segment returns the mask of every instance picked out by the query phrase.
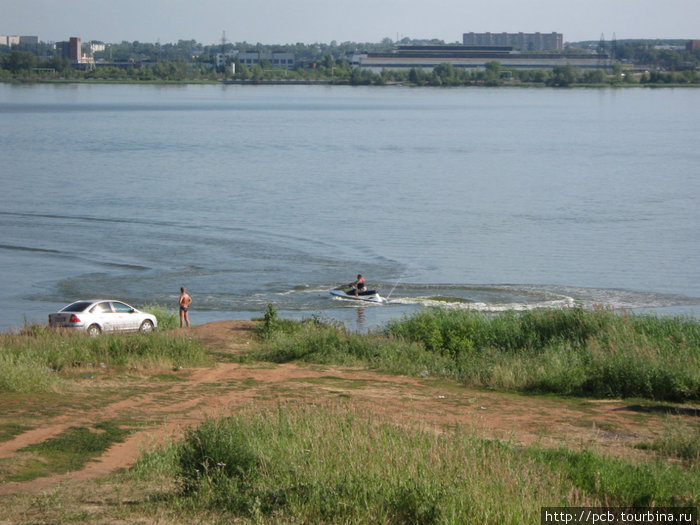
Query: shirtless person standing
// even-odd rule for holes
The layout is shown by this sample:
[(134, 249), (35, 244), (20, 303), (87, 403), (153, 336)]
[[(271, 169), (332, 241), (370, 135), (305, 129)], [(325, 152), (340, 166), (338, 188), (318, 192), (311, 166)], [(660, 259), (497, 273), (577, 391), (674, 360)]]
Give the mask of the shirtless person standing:
[(184, 323), (188, 328), (190, 325), (189, 316), (188, 311), (191, 304), (192, 300), (190, 296), (186, 291), (184, 287), (181, 287), (181, 292), (179, 300), (180, 328), (182, 328)]

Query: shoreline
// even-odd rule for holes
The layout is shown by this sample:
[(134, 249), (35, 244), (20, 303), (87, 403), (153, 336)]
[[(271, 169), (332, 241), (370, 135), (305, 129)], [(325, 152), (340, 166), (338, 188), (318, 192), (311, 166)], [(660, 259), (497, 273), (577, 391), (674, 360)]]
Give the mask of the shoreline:
[(548, 86), (543, 83), (506, 83), (498, 85), (471, 84), (443, 86), (410, 84), (402, 82), (388, 82), (380, 84), (373, 83), (365, 84), (355, 84), (333, 80), (312, 80), (294, 79), (290, 80), (274, 79), (258, 81), (229, 79), (225, 80), (176, 80), (172, 81), (164, 80), (127, 80), (77, 79), (38, 79), (12, 78), (10, 79), (0, 79), (0, 84), (16, 85), (39, 84), (85, 84), (108, 85), (156, 85), (160, 86), (207, 85), (281, 86), (301, 85), (316, 86), (340, 86), (386, 88), (393, 87), (443, 89), (468, 88), (498, 88), (569, 89), (613, 89), (644, 88), (653, 89), (688, 88), (695, 89), (700, 88), (700, 84), (687, 83), (655, 84), (624, 84), (573, 84), (566, 86)]

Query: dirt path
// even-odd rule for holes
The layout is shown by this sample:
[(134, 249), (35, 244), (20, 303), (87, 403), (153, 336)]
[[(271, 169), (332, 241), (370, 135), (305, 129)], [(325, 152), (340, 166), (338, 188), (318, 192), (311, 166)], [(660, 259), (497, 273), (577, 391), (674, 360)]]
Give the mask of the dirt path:
[[(458, 424), (480, 435), (526, 444), (538, 442), (546, 446), (564, 445), (597, 447), (613, 455), (642, 455), (646, 453), (632, 448), (633, 443), (651, 439), (655, 430), (653, 420), (640, 424), (644, 416), (634, 407), (619, 401), (597, 402), (514, 395), (470, 389), (446, 381), (385, 375), (362, 370), (289, 364), (279, 365), (244, 365), (220, 362), (215, 367), (190, 371), (184, 380), (166, 386), (164, 391), (139, 393), (95, 410), (74, 410), (46, 421), (45, 426), (22, 433), (10, 441), (0, 443), (0, 458), (11, 458), (21, 449), (59, 434), (69, 427), (89, 424), (97, 420), (116, 419), (135, 412), (148, 415), (151, 425), (131, 435), (123, 442), (114, 445), (95, 461), (88, 463), (82, 470), (23, 482), (0, 483), (0, 496), (42, 489), (65, 483), (83, 482), (131, 466), (142, 451), (155, 443), (176, 438), (188, 428), (209, 416), (233, 413), (250, 404), (298, 402), (321, 404), (343, 400), (371, 413), (382, 413), (402, 424), (427, 424), (437, 429)], [(220, 354), (237, 352), (250, 345), (255, 324), (242, 321), (222, 321), (194, 327), (186, 332)]]

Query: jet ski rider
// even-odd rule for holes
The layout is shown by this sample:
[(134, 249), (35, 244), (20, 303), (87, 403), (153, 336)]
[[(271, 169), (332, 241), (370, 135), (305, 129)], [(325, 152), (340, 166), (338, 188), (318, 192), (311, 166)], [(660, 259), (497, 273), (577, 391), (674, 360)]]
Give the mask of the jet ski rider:
[(359, 296), (359, 293), (367, 290), (366, 284), (364, 279), (361, 274), (357, 274), (357, 280), (352, 283), (350, 284), (352, 285), (354, 289), (354, 293), (356, 297)]

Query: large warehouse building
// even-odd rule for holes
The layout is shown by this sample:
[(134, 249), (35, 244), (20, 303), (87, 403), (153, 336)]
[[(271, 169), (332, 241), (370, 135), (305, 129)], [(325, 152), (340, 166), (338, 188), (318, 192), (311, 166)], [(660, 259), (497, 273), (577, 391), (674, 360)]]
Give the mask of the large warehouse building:
[(499, 62), (504, 69), (550, 69), (556, 66), (570, 65), (582, 70), (601, 69), (607, 71), (612, 70), (613, 62), (606, 54), (573, 54), (561, 52), (523, 52), (515, 49), (511, 46), (441, 45), (399, 45), (392, 53), (378, 53), (356, 54), (351, 59), (352, 65), (361, 69), (379, 73), (383, 70), (403, 70), (417, 68), (429, 71), (441, 63), (450, 63), (455, 67), (475, 70), (484, 69), (488, 62)]
[(472, 32), (463, 34), (463, 45), (491, 46), (510, 46), (523, 51), (533, 51), (562, 50), (564, 42), (563, 34), (554, 32), (550, 33), (525, 33), (521, 32), (517, 33), (477, 33)]

